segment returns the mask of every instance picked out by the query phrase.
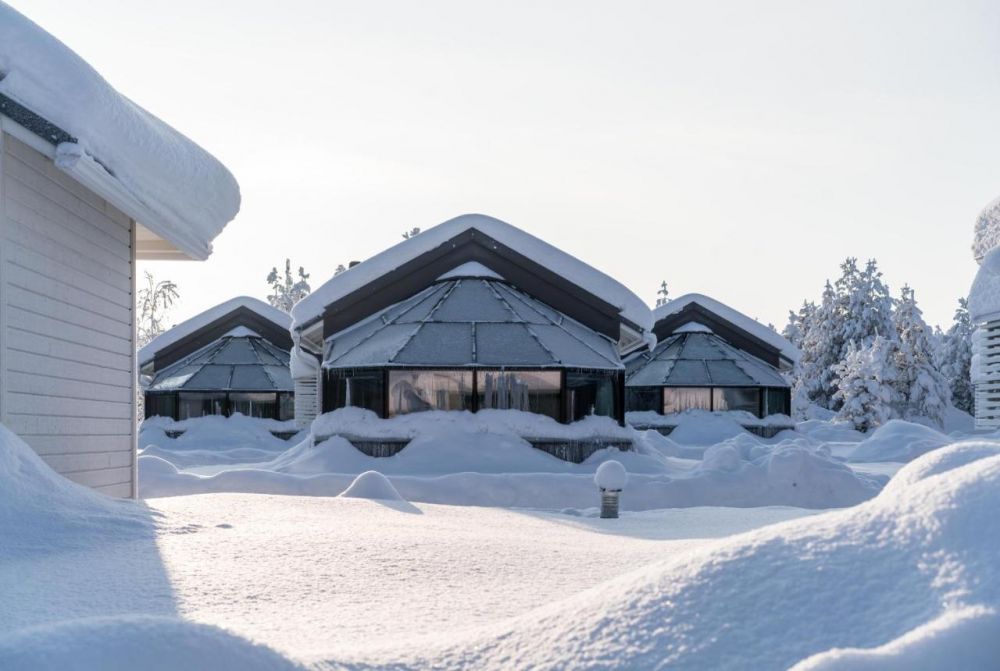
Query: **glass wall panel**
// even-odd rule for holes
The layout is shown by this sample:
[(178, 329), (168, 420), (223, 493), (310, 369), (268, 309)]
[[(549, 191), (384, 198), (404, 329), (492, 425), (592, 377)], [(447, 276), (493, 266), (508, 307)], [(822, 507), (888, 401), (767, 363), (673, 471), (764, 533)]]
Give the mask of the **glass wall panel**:
[(765, 415), (778, 414), (791, 415), (790, 402), (790, 390), (785, 388), (770, 388), (766, 390), (767, 404), (765, 410)]
[(226, 404), (226, 393), (210, 393), (182, 392), (178, 395), (178, 420), (209, 415), (224, 415)]
[(661, 413), (663, 409), (662, 406), (662, 387), (626, 387), (626, 412), (641, 411), (650, 411)]
[(276, 419), (278, 412), (277, 395), (273, 393), (233, 393), (229, 394), (229, 414), (239, 413), (249, 417)]
[(760, 388), (713, 388), (713, 406), (715, 411), (746, 411), (756, 416), (760, 414)]
[(615, 416), (615, 373), (596, 373), (566, 372), (566, 391), (568, 396), (569, 420), (576, 421), (590, 415)]
[(172, 392), (167, 394), (146, 394), (144, 401), (146, 418), (157, 416), (174, 418), (176, 410), (176, 399)]
[(358, 407), (370, 410), (382, 417), (383, 409), (384, 379), (382, 370), (327, 370), (323, 386), (323, 411), (328, 412), (345, 407)]
[(706, 387), (666, 387), (663, 391), (663, 415), (672, 414), (682, 412), (689, 409), (710, 410), (712, 399), (711, 389)]
[(294, 393), (283, 392), (278, 394), (278, 420), (283, 421), (294, 419)]
[(477, 389), (479, 409), (516, 409), (545, 415), (560, 420), (561, 376), (560, 371), (518, 371), (480, 370), (478, 374)]
[(473, 376), (472, 371), (447, 370), (414, 370), (398, 371), (394, 370), (389, 372), (389, 400), (388, 415), (391, 416), (434, 409), (441, 410), (472, 410)]

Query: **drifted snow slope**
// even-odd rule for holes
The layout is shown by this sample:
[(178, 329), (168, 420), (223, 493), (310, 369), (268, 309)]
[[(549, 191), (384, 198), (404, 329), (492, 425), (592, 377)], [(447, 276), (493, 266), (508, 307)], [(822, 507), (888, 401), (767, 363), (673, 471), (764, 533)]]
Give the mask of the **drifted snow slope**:
[(4, 3), (0, 1), (0, 92), (77, 138), (79, 146), (61, 145), (67, 155), (79, 155), (80, 151), (107, 168), (108, 176), (156, 216), (155, 222), (128, 211), (145, 226), (196, 258), (205, 258), (211, 253), (211, 241), (236, 215), (240, 206), (239, 187), (229, 171), (206, 151), (115, 90), (99, 73), (54, 37)]
[[(1000, 659), (1000, 566), (996, 560), (1000, 525), (1000, 446), (994, 443), (966, 443), (943, 448), (912, 463), (876, 499), (851, 509), (766, 528), (729, 539), (690, 558), (654, 564), (566, 600), (535, 611), (465, 642), (419, 657), (403, 652), (404, 665), (426, 668), (564, 668), (571, 659), (573, 668), (782, 669), (804, 661), (803, 668), (846, 668), (835, 661), (849, 655), (879, 659), (882, 668), (941, 668), (939, 662), (946, 656), (951, 668), (982, 668), (977, 662)], [(933, 638), (935, 648), (949, 655), (919, 656)]]

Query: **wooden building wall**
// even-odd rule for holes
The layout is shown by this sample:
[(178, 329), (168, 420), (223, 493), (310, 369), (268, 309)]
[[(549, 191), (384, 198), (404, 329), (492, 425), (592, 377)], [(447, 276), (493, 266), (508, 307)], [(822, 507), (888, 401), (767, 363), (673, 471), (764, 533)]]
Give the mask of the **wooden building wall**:
[(0, 361), (0, 420), (33, 447), (54, 470), (77, 482), (116, 496), (136, 495), (135, 461), (136, 455), (134, 319), (134, 224), (127, 216), (59, 170), (44, 154), (6, 133), (0, 132)]

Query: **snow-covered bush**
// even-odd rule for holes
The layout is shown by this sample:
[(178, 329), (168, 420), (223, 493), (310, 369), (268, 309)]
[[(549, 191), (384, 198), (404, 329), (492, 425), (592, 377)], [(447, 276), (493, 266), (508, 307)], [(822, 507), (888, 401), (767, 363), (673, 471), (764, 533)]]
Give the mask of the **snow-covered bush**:
[(834, 367), (837, 387), (834, 398), (840, 407), (837, 418), (849, 422), (858, 430), (864, 432), (884, 424), (892, 417), (894, 398), (893, 390), (897, 372), (893, 363), (890, 342), (879, 336), (869, 346), (859, 347), (849, 342), (846, 358)]

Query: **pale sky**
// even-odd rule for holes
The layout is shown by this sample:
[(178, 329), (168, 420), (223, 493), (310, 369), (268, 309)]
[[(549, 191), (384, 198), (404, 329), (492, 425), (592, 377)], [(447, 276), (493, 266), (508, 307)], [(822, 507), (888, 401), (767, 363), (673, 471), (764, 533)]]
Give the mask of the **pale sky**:
[(816, 297), (845, 256), (876, 257), (895, 293), (905, 282), (914, 287), (928, 321), (945, 325), (976, 272), (970, 249), (975, 216), (1000, 190), (1000, 2), (689, 2), (278, 2), (182, 0), (5, 0), (79, 53), (121, 91), (222, 159), (241, 183), (243, 210), (215, 241), (215, 254), (206, 262), (147, 262), (140, 267), (179, 283), (182, 300), (170, 317), (175, 323), (235, 295), (266, 296), (266, 273), (286, 257), (310, 271), (314, 288), (330, 277), (338, 263), (364, 259), (399, 241), (402, 230), (428, 227), (467, 211), (487, 213), (529, 231), (617, 278), (651, 304), (660, 281), (666, 278), (672, 294), (703, 292), (763, 321), (783, 326), (788, 310)]

